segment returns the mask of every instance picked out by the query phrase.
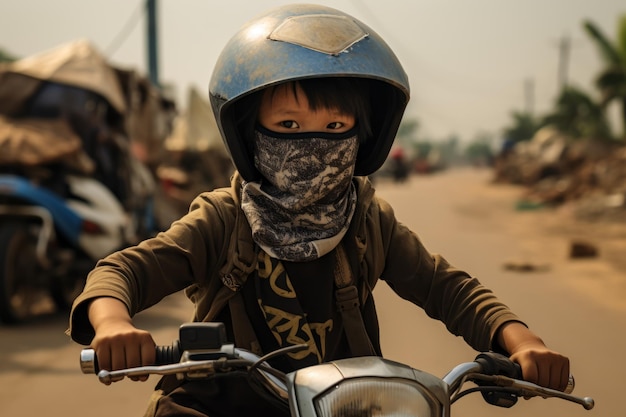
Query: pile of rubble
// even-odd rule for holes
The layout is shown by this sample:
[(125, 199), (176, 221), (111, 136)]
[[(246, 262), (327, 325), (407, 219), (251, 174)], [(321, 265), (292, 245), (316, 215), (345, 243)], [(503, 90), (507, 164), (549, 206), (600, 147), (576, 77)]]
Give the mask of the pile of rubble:
[(626, 222), (626, 145), (593, 140), (573, 140), (549, 126), (539, 130), (530, 141), (520, 142), (496, 159), (494, 182), (518, 184), (527, 188), (524, 200), (527, 207), (555, 206), (568, 203), (573, 206), (577, 216), (586, 220), (605, 220)]

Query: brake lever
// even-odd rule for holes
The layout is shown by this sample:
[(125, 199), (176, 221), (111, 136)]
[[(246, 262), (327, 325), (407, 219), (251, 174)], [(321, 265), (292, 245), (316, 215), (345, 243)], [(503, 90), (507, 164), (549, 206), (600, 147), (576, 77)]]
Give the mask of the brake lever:
[(572, 376), (568, 382), (568, 391), (564, 392), (540, 386), (536, 384), (529, 382), (500, 375), (496, 376), (485, 375), (476, 373), (466, 376), (470, 380), (479, 380), (489, 382), (500, 387), (504, 387), (511, 388), (519, 392), (519, 396), (528, 398), (538, 396), (545, 398), (550, 398), (554, 397), (580, 404), (587, 410), (591, 410), (595, 404), (594, 400), (590, 397), (579, 397), (571, 394), (574, 387), (574, 381)]
[(204, 360), (202, 361), (189, 361), (173, 364), (157, 366), (144, 366), (112, 371), (102, 370), (98, 372), (98, 378), (104, 385), (109, 385), (126, 377), (144, 376), (149, 374), (164, 375), (178, 374), (180, 379), (187, 374), (201, 371), (204, 376), (215, 372), (215, 366), (216, 360)]
[(592, 397), (579, 397), (571, 394), (571, 392), (564, 392), (544, 387), (526, 381), (515, 380), (511, 386), (514, 388), (521, 389), (522, 396), (527, 397), (536, 396), (540, 396), (544, 398), (556, 397), (582, 405), (586, 410), (590, 410), (594, 408), (595, 403)]

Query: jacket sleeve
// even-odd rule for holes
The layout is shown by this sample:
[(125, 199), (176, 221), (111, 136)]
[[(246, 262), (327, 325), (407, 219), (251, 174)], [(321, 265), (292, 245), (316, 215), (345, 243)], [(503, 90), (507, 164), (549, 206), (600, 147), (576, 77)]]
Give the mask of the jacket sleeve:
[(195, 284), (199, 286), (208, 286), (208, 277), (214, 276), (222, 250), (228, 232), (229, 224), (223, 216), (223, 210), (218, 209), (206, 195), (201, 195), (192, 202), (189, 213), (171, 225), (167, 231), (159, 233), (156, 237), (144, 241), (135, 246), (114, 253), (99, 261), (94, 269), (89, 273), (84, 290), (74, 302), (70, 315), (70, 323), (67, 332), (74, 341), (85, 345), (90, 343), (94, 336), (94, 331), (87, 318), (87, 308), (89, 300), (99, 297), (114, 297), (125, 303), (131, 316), (154, 305), (167, 296)]
[(470, 346), (479, 351), (485, 351), (499, 348), (495, 339), (498, 328), (503, 324), (510, 321), (522, 322), (507, 306), (498, 300), (494, 293), (466, 272), (451, 266), (441, 255), (429, 253), (416, 234), (397, 221), (390, 205), (383, 200), (377, 198), (385, 254), (384, 267), (381, 277), (399, 296), (423, 308), (427, 315), (443, 322), (452, 334), (463, 337)]

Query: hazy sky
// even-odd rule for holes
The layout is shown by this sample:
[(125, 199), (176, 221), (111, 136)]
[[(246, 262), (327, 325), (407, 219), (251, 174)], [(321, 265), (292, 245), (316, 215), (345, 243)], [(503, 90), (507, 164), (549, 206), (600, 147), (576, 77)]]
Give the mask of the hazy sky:
[[(583, 19), (593, 20), (610, 38), (615, 40), (618, 16), (626, 12), (626, 0), (334, 0), (316, 2), (343, 10), (363, 21), (385, 38), (401, 60), (410, 78), (412, 97), (406, 116), (420, 120), (421, 136), (440, 138), (455, 134), (469, 140), (481, 131), (496, 135), (511, 122), (511, 111), (530, 108), (539, 116), (551, 108), (558, 91), (559, 46), (562, 39), (568, 38), (571, 43), (567, 65), (569, 82), (594, 94), (593, 79), (602, 65), (596, 49), (582, 29)], [(0, 0), (0, 46), (18, 56), (30, 55), (79, 38), (90, 39), (115, 64), (134, 68), (146, 73), (144, 0)], [(206, 94), (213, 65), (226, 42), (243, 23), (268, 8), (294, 1), (262, 0), (159, 0), (160, 79), (176, 86), (179, 107), (183, 107), (187, 89), (191, 84)]]

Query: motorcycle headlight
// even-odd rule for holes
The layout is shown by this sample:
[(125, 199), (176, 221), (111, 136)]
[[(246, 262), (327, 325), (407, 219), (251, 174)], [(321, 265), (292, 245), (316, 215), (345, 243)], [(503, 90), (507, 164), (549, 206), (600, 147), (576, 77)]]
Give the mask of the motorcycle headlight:
[(365, 417), (375, 416), (380, 417), (421, 417), (426, 416), (430, 417), (436, 408), (432, 401), (419, 384), (402, 379), (368, 377), (366, 378), (346, 379), (322, 393), (314, 400), (317, 417), (350, 417), (354, 416)]

